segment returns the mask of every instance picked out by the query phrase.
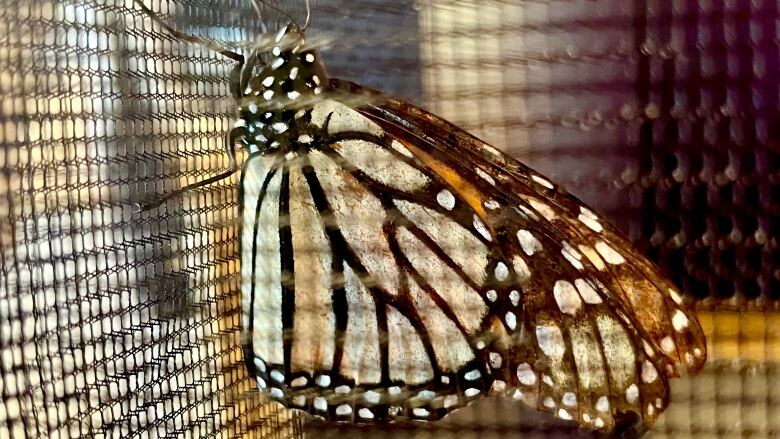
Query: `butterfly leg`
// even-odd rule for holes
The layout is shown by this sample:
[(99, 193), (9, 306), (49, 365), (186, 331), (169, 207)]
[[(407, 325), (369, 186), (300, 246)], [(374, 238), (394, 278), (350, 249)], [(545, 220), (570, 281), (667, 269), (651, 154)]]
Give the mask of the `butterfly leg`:
[(147, 211), (157, 207), (169, 199), (176, 197), (184, 193), (222, 180), (229, 177), (238, 171), (239, 167), (235, 156), (235, 142), (239, 139), (247, 134), (245, 127), (236, 127), (230, 130), (226, 138), (225, 150), (229, 158), (229, 169), (217, 175), (195, 183), (177, 189), (153, 201), (140, 205), (140, 211)]

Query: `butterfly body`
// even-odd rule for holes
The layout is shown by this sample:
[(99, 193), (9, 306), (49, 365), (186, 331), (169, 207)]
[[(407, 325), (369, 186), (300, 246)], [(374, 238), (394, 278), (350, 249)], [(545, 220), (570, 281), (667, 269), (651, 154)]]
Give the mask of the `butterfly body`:
[(622, 236), (585, 205), (537, 173), (453, 125), (415, 106), (328, 76), (316, 50), (306, 45), (302, 31), (293, 23), (272, 37), (264, 37), (260, 44), (272, 57), (256, 76), (253, 61), (235, 71), (233, 90), (239, 104), (238, 119), (228, 138), (228, 154), (236, 143), (248, 149), (240, 184), (242, 328), (246, 365), (264, 394), (286, 406), (334, 421), (385, 422), (402, 419), (434, 420), (487, 394), (501, 394), (591, 429), (612, 430), (623, 413), (636, 413), (650, 424), (668, 404), (668, 379), (684, 370), (697, 371), (707, 358), (701, 329), (675, 289), (650, 262), (636, 252)]

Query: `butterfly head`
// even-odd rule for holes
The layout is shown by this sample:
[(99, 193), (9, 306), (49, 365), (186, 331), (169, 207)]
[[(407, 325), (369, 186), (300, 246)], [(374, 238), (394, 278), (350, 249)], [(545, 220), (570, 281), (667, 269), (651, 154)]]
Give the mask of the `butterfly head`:
[(317, 50), (306, 43), (304, 32), (297, 24), (291, 23), (277, 33), (263, 35), (257, 46), (259, 55), (268, 60), (263, 68), (250, 79), (241, 101), (240, 116), (246, 124), (250, 142), (254, 141), (258, 146), (273, 149), (281, 145), (292, 135), (298, 135), (293, 131), (296, 117), (320, 100), (328, 81), (328, 77)]

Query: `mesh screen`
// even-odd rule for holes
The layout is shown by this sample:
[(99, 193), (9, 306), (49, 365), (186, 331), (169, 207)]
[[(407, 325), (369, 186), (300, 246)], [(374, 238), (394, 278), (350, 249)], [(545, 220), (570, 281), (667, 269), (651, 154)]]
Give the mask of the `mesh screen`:
[[(232, 64), (209, 50), (170, 38), (129, 0), (0, 2), (0, 325), (0, 437), (275, 437), (388, 435), (529, 437), (586, 436), (509, 402), (486, 399), (436, 424), (372, 429), (325, 425), (264, 402), (244, 368), (240, 343), (237, 177), (170, 199), (162, 208), (138, 214), (132, 205), (218, 173), (229, 165), (222, 145), (234, 113), (227, 80)], [(699, 376), (674, 381), (671, 406), (647, 437), (771, 437), (780, 434), (780, 390), (776, 385), (780, 355), (780, 261), (776, 234), (780, 211), (779, 158), (780, 15), (776, 1), (615, 0), (485, 1), (455, 0), (314, 0), (311, 35), (323, 43), (324, 58), (333, 76), (356, 81), (425, 106), (539, 169), (612, 219), (696, 301), (708, 339), (711, 362)], [(179, 29), (240, 49), (263, 29), (249, 2), (238, 0), (149, 1), (145, 3)], [(271, 30), (286, 20), (278, 10), (265, 8), (265, 23)], [(269, 2), (302, 20), (303, 3)]]

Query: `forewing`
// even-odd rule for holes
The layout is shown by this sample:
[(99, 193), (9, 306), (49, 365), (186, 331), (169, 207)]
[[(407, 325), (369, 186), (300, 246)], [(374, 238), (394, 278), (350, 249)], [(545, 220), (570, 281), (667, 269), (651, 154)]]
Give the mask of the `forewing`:
[[(629, 315), (635, 316), (642, 329), (656, 342), (652, 345), (664, 354), (673, 366), (684, 366), (690, 371), (697, 371), (706, 359), (705, 341), (701, 329), (693, 314), (688, 311), (679, 292), (660, 272), (654, 264), (637, 252), (625, 237), (611, 225), (603, 220), (574, 196), (570, 195), (538, 173), (457, 127), (432, 114), (404, 102), (385, 98), (381, 100), (381, 106), (365, 106), (362, 111), (385, 128), (413, 139), (420, 139), (444, 156), (454, 157), (459, 167), (474, 169), (478, 176), (487, 176), (496, 192), (519, 198), (518, 207), (536, 214), (546, 232), (551, 236), (569, 240), (574, 250), (578, 250), (598, 273), (594, 274), (597, 279), (615, 287), (609, 289), (623, 303), (627, 305)], [(355, 85), (339, 83), (336, 87), (347, 87), (354, 93), (372, 93)]]
[[(667, 375), (674, 375), (680, 366), (694, 371), (701, 367), (706, 355), (702, 332), (693, 314), (687, 311), (674, 287), (616, 231), (575, 198), (557, 189), (549, 180), (435, 116), (398, 101), (386, 100), (380, 105), (363, 107), (359, 111), (377, 123), (394, 141), (400, 143), (417, 165), (440, 180), (453, 197), (440, 197), (442, 191), (435, 189), (429, 192), (445, 210), (454, 203), (466, 205), (474, 216), (474, 229), (502, 253), (496, 258), (510, 268), (508, 277), (522, 288), (516, 301), (512, 290), (495, 292), (497, 305), (491, 307), (491, 314), (501, 317), (511, 336), (509, 356), (515, 373), (504, 378), (517, 386), (516, 396), (543, 410), (599, 428), (608, 428), (616, 411), (636, 411), (647, 421), (653, 421), (668, 402)], [(364, 92), (350, 84), (336, 84), (353, 92)]]

